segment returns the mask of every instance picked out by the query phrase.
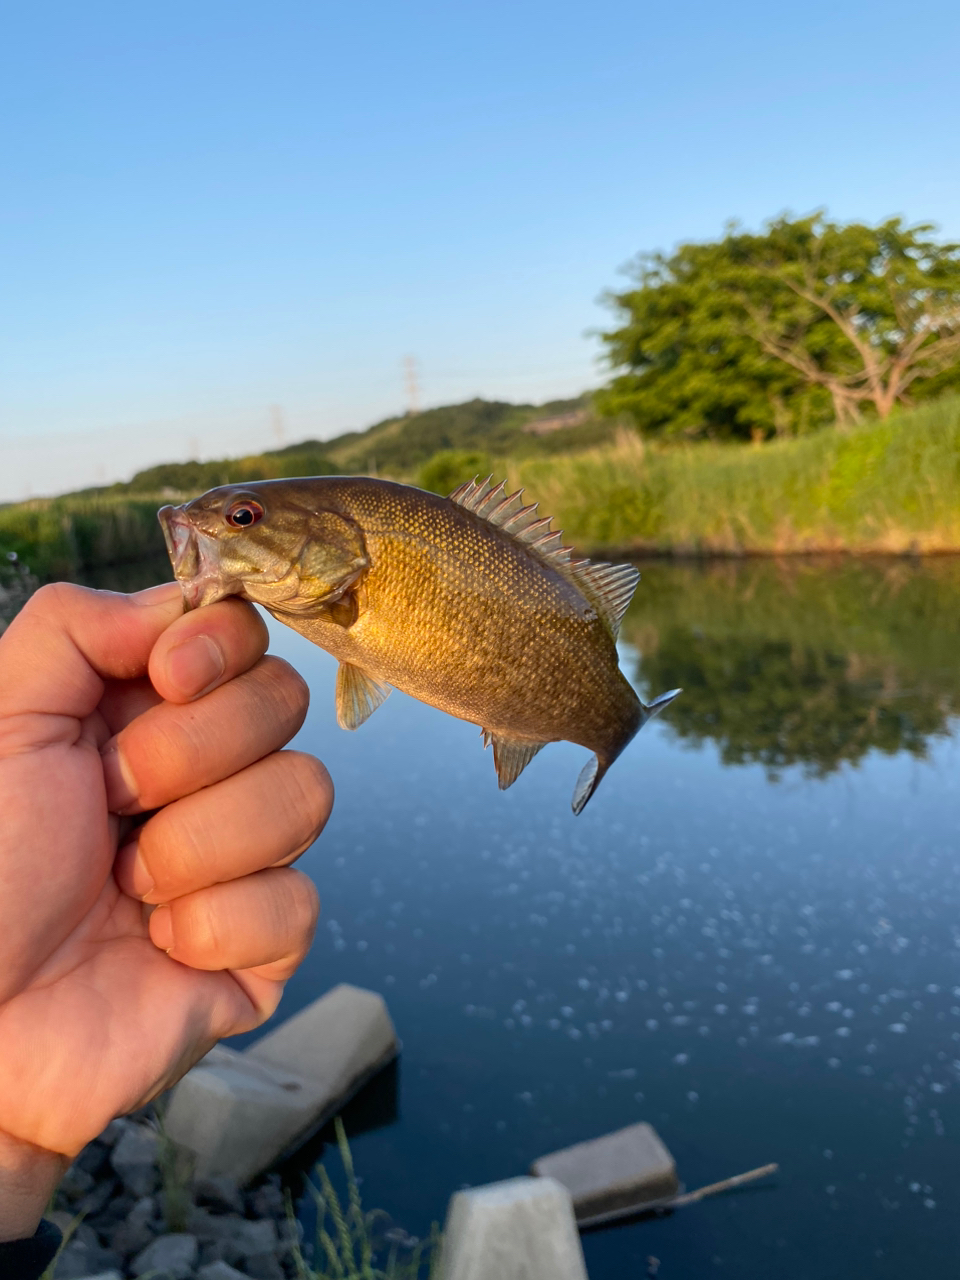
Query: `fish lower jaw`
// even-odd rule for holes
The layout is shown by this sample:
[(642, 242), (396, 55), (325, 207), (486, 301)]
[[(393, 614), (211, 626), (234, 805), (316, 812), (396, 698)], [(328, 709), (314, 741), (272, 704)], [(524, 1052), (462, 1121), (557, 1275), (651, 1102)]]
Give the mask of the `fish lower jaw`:
[(189, 578), (183, 578), (176, 576), (182, 591), (186, 609), (189, 611), (215, 603), (231, 595), (238, 594), (239, 587), (235, 585), (224, 585), (218, 578), (199, 575)]

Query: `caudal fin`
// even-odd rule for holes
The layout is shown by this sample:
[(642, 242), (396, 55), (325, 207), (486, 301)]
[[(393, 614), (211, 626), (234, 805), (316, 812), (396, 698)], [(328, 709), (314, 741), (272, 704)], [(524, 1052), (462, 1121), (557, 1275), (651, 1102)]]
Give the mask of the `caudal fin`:
[(671, 703), (682, 691), (682, 689), (677, 688), (659, 696), (650, 703), (644, 705), (644, 710), (646, 714), (644, 723), (651, 719)]
[[(602, 778), (616, 757), (614, 756), (602, 763), (597, 755), (593, 755), (583, 768), (578, 778), (572, 798), (572, 807), (574, 815), (579, 815), (595, 791)], [(646, 723), (671, 703), (683, 691), (678, 688), (661, 695), (648, 704), (641, 703), (642, 711), (642, 718), (637, 726), (637, 732)]]

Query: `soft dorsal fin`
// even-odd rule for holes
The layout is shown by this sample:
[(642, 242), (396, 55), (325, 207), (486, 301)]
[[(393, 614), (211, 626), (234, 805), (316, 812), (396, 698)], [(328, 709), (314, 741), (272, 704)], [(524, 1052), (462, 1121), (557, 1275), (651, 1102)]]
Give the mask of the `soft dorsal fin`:
[(632, 598), (640, 578), (639, 572), (631, 565), (616, 565), (581, 561), (571, 563), (570, 571), (588, 598), (608, 624), (613, 635), (617, 637), (622, 619)]
[(562, 532), (551, 530), (551, 519), (537, 517), (537, 504), (523, 506), (521, 490), (506, 496), (504, 481), (495, 487), (489, 477), (481, 483), (476, 479), (466, 482), (449, 495), (450, 500), (497, 526), (534, 551), (545, 563), (558, 570), (582, 592), (604, 620), (615, 638), (640, 576), (637, 570), (629, 565), (614, 565), (571, 559), (572, 548), (562, 544)]
[(369, 676), (351, 663), (342, 662), (338, 669), (336, 684), (336, 708), (338, 724), (345, 729), (356, 729), (383, 703), (391, 691), (390, 686)]

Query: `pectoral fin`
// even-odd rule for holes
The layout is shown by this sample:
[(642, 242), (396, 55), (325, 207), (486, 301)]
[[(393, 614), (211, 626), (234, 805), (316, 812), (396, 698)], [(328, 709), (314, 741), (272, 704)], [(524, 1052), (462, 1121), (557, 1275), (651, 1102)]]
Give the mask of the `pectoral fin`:
[(506, 790), (516, 780), (524, 769), (546, 743), (534, 742), (505, 738), (484, 730), (485, 747), (492, 740), (494, 755), (494, 761), (498, 775), (499, 789)]
[(341, 663), (338, 670), (336, 685), (336, 708), (338, 724), (342, 728), (352, 730), (357, 728), (385, 701), (391, 690), (390, 686), (371, 677), (350, 663)]

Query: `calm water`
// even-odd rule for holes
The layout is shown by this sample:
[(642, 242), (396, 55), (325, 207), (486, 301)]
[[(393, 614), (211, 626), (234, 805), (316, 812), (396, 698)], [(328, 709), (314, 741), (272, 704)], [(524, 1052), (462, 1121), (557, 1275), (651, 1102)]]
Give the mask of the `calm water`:
[(304, 672), (314, 693), (310, 715), (297, 743), (326, 760), (338, 788), (330, 827), (302, 861), (324, 898), (318, 941), (281, 1007), (284, 1017), (340, 980), (383, 992), (403, 1041), (397, 1120), (352, 1140), (367, 1205), (385, 1207), (409, 1232), (424, 1233), (457, 1188), (523, 1173), (535, 1156), (644, 1118), (657, 1126), (689, 1188), (774, 1160), (783, 1169), (774, 1184), (584, 1240), (591, 1280), (643, 1276), (648, 1255), (660, 1258), (660, 1280), (729, 1275), (741, 1280), (955, 1275), (960, 1242), (960, 720), (960, 564), (947, 560), (929, 563), (649, 565), (624, 628), (623, 667), (645, 694), (683, 684), (684, 696), (630, 745), (579, 820), (570, 815), (569, 798), (586, 752), (565, 744), (548, 747), (504, 795), (476, 730), (396, 693), (355, 735), (337, 730), (333, 712), (334, 661), (288, 630), (272, 626), (273, 649)]

